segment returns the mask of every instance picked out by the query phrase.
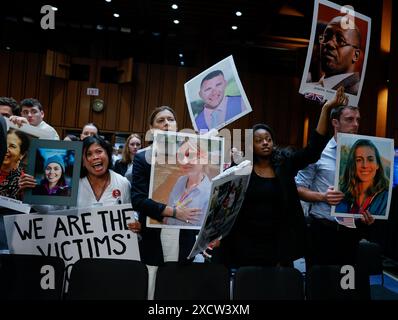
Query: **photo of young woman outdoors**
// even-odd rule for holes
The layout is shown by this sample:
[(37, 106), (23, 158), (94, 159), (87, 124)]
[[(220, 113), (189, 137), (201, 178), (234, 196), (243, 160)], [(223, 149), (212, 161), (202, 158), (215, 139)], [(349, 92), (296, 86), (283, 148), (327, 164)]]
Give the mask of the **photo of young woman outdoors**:
[(336, 179), (338, 189), (344, 193), (344, 198), (335, 208), (335, 216), (360, 216), (366, 213), (370, 214), (377, 219), (387, 219), (389, 209), (392, 180), (392, 167), (394, 152), (392, 139), (387, 139), (354, 135), (341, 134), (338, 139), (340, 145), (338, 146), (339, 154), (339, 169), (335, 173), (339, 175)]

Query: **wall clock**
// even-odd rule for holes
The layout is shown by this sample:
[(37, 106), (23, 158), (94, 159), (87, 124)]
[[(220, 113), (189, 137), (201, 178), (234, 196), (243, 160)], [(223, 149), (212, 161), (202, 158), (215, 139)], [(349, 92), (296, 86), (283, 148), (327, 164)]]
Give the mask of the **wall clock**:
[(104, 108), (104, 101), (100, 99), (95, 99), (92, 103), (92, 107), (93, 111), (97, 112), (101, 112)]

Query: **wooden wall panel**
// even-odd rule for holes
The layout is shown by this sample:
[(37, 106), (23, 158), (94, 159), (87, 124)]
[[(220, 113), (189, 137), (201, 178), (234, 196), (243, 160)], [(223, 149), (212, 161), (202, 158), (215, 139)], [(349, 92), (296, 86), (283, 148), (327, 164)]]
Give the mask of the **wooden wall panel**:
[[(66, 100), (63, 121), (63, 126), (70, 127), (76, 127), (76, 122), (78, 111), (79, 113), (78, 107), (80, 99), (80, 94), (81, 82), (72, 80), (67, 82)], [(59, 112), (59, 114), (62, 118), (62, 112)]]
[(0, 52), (0, 75), (1, 73), (0, 82), (0, 96), (12, 96), (9, 87), (10, 87), (9, 83), (12, 75), (12, 62), (11, 64), (12, 55), (8, 52)]
[(161, 80), (160, 82), (161, 74), (161, 66), (156, 64), (149, 66), (149, 76), (147, 77), (146, 86), (148, 89), (146, 90), (148, 99), (148, 103), (147, 103), (146, 107), (149, 112), (149, 113), (155, 108), (162, 105), (167, 105), (167, 102), (162, 101), (161, 92)]
[(175, 106), (175, 100), (177, 87), (180, 85), (177, 82), (177, 74), (178, 70), (176, 66), (169, 66), (165, 65), (167, 66), (162, 66), (162, 72), (163, 70), (161, 77), (161, 97), (160, 102), (161, 100), (163, 105), (164, 104), (171, 106)]
[[(0, 52), (0, 96), (12, 96), (18, 100), (28, 97), (37, 97), (41, 102), (45, 110), (45, 120), (57, 129), (64, 136), (65, 130), (81, 128), (86, 122), (94, 122), (105, 132), (139, 133), (144, 134), (148, 128), (147, 119), (154, 108), (161, 105), (169, 105), (176, 110), (179, 128), (193, 128), (185, 102), (184, 83), (203, 70), (174, 66), (134, 64), (132, 84), (107, 84), (99, 82), (98, 65), (107, 65), (107, 62), (93, 59), (74, 59), (75, 62), (89, 64), (91, 68), (90, 81), (63, 80), (44, 75), (43, 66), (45, 54)], [(278, 141), (281, 145), (292, 144), (298, 146), (302, 145), (303, 125), (306, 116), (310, 119), (310, 129), (315, 128), (320, 110), (319, 106), (305, 100), (298, 92), (299, 76), (280, 76), (240, 71), (241, 80), (253, 109), (252, 113), (229, 125), (228, 129), (239, 128), (251, 128), (253, 124), (261, 122), (269, 124), (275, 129)], [(375, 103), (378, 77), (373, 80), (370, 74), (376, 67), (368, 67), (364, 89), (360, 104), (362, 116), (361, 133), (372, 134), (374, 125), (373, 117), (376, 111)], [(96, 98), (103, 99), (105, 103), (105, 111), (98, 113), (91, 111), (91, 103)], [(86, 87), (97, 87), (100, 92), (98, 97), (86, 96)], [(397, 127), (396, 122), (389, 120), (391, 135)], [(390, 97), (397, 98), (396, 88), (390, 88)], [(393, 56), (397, 56), (397, 43), (393, 42)], [(390, 81), (395, 85), (398, 81), (394, 73)], [(368, 64), (372, 64), (372, 60), (377, 57), (370, 55)], [(395, 105), (390, 99), (389, 107), (394, 109)], [(390, 111), (389, 116), (396, 116), (397, 112)]]
[(115, 131), (119, 131), (119, 127), (116, 121), (120, 108), (119, 105), (120, 104), (119, 97), (119, 85), (115, 84), (107, 84), (106, 89), (106, 97), (105, 104), (106, 106), (104, 114), (105, 118), (105, 122), (104, 127), (105, 130)]
[(26, 70), (25, 74), (23, 96), (26, 97), (36, 97), (39, 91), (41, 71), (41, 65), (42, 59), (40, 55), (36, 53), (32, 53), (27, 57), (28, 61), (26, 65)]
[[(53, 87), (52, 82), (50, 78), (44, 76), (42, 72), (42, 69), (40, 69), (40, 73), (39, 82), (38, 92), (35, 97), (40, 101), (43, 107), (45, 114), (44, 120), (49, 123), (56, 127), (56, 125), (52, 123), (52, 116), (54, 116), (57, 120), (57, 116), (56, 114), (60, 112), (56, 109), (51, 109), (52, 95), (52, 89)], [(21, 99), (26, 97), (22, 96)]]
[(76, 124), (77, 128), (81, 128), (82, 129), (85, 124), (91, 122), (90, 120), (91, 108), (91, 101), (94, 100), (91, 96), (86, 95), (88, 84), (89, 86), (88, 82), (83, 82), (83, 84), (80, 88), (80, 102), (79, 106), (78, 111), (75, 117), (77, 118)]
[(23, 84), (24, 82), (24, 74), (25, 76), (24, 69), (24, 63), (25, 57), (24, 53), (14, 53), (11, 62), (11, 71), (10, 92), (10, 96), (14, 97), (18, 97), (17, 100), (20, 100), (19, 96), (20, 97), (25, 97), (23, 92), (24, 88)]
[(148, 125), (147, 121), (149, 114), (146, 106), (147, 104), (147, 84), (148, 70), (148, 66), (143, 64), (139, 64), (134, 70), (134, 78), (133, 85), (135, 89), (134, 99), (132, 99), (132, 104), (131, 113), (132, 121), (131, 132), (144, 132), (148, 129)]
[(132, 98), (135, 90), (132, 86), (128, 85), (123, 85), (121, 86), (120, 87), (120, 106), (119, 111), (117, 115), (117, 127), (118, 127), (120, 131), (130, 132), (130, 125), (132, 122), (132, 110), (133, 102)]
[(51, 117), (49, 121), (52, 125), (57, 126), (69, 126), (61, 121), (65, 118), (65, 103), (67, 95), (67, 90), (68, 88), (66, 80), (56, 78), (51, 81), (52, 94), (52, 98), (49, 104), (49, 108), (52, 112), (51, 113)]
[(193, 129), (188, 110), (187, 109), (187, 105), (185, 97), (184, 84), (187, 80), (188, 69), (179, 67), (177, 67), (177, 72), (175, 82), (175, 97), (174, 108), (177, 113), (177, 118), (180, 129), (186, 128)]

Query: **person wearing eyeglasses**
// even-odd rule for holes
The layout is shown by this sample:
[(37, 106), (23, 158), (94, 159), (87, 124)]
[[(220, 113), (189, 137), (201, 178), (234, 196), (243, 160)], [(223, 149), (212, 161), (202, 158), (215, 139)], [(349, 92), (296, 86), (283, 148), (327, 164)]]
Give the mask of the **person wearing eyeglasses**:
[(320, 54), (320, 59), (321, 69), (323, 74), (317, 84), (329, 89), (337, 90), (340, 86), (344, 86), (344, 92), (350, 94), (356, 95), (358, 91), (360, 79), (360, 75), (357, 69), (357, 64), (360, 59), (361, 51), (360, 47), (361, 39), (360, 31), (352, 20), (348, 21), (343, 20), (344, 17), (340, 16), (332, 19), (327, 25), (323, 33), (319, 34)]

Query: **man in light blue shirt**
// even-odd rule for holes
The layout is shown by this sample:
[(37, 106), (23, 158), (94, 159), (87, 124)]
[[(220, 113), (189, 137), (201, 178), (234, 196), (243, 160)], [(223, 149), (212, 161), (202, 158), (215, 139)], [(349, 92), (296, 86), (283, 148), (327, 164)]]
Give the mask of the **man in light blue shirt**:
[[(331, 205), (336, 205), (344, 198), (344, 194), (340, 191), (335, 191), (333, 187), (336, 167), (336, 154), (337, 144), (336, 140), (338, 132), (345, 133), (357, 134), (359, 126), (360, 116), (358, 107), (343, 105), (332, 110), (331, 115), (331, 120), (334, 131), (334, 135), (330, 140), (322, 153), (321, 158), (315, 163), (300, 171), (296, 177), (296, 183), (300, 199), (304, 201), (310, 202), (309, 214), (310, 218), (310, 249), (308, 253), (307, 264), (350, 264), (354, 263), (357, 245), (361, 237), (361, 233), (355, 228), (354, 220), (350, 218), (337, 220), (331, 216)], [(367, 225), (373, 223), (374, 219), (370, 215), (363, 217), (362, 221)]]

